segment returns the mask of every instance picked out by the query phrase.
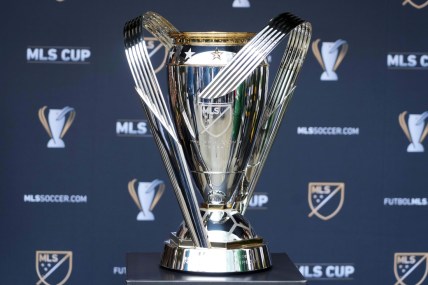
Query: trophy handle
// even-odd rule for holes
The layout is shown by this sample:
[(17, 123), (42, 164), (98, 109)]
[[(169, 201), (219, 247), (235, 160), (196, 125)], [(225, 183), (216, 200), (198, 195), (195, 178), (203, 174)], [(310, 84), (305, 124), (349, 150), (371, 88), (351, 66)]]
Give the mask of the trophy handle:
[(40, 108), (38, 112), (38, 116), (41, 123), (44, 128), (48, 134), (50, 138), (52, 138), (52, 134), (48, 124), (47, 119), (46, 121), (45, 111), (47, 107), (48, 106), (43, 106), (45, 107)]
[(323, 70), (326, 70), (325, 66), (320, 53), (319, 49), (319, 45), (320, 39), (318, 39), (313, 42), (311, 48), (312, 46), (312, 50), (314, 54), (314, 55), (318, 62), (321, 66)]
[(144, 212), (140, 203), (138, 197), (136, 193), (135, 186), (135, 182), (136, 184), (137, 179), (132, 179), (128, 184), (128, 190), (130, 195), (137, 206), (140, 210), (141, 211), (144, 213)]
[(248, 184), (244, 184), (238, 196), (245, 197), (242, 201), (238, 202), (234, 207), (244, 215), (255, 189), (255, 187), (273, 143), (280, 126), (282, 119), (295, 88), (295, 84), (308, 50), (311, 36), (312, 29), (310, 23), (305, 22), (292, 30), (289, 36), (288, 43), (283, 56), (281, 60), (280, 67), (276, 74), (272, 88), (270, 91), (263, 116), (265, 118), (256, 133), (256, 139), (248, 164), (255, 168), (252, 172), (251, 170), (247, 178)]
[(180, 31), (173, 26), (170, 22), (155, 12), (150, 11), (142, 14), (142, 23), (145, 29), (158, 39), (169, 51), (173, 46), (173, 39), (169, 35), (172, 33), (176, 33)]
[(210, 244), (206, 230), (199, 209), (198, 202), (182, 147), (178, 141), (170, 113), (165, 101), (147, 52), (142, 29), (143, 25), (143, 17), (141, 16), (126, 23), (124, 29), (124, 40), (126, 57), (136, 86), (136, 89), (142, 100), (144, 109), (148, 118), (149, 125), (164, 162), (185, 221), (191, 234), (195, 246), (200, 247), (209, 248)]
[[(407, 138), (408, 138), (409, 142), (412, 142), (409, 130), (407, 125), (405, 121), (405, 117), (407, 113), (407, 111), (403, 111), (399, 116), (399, 124), (401, 127), (403, 131)], [(427, 129), (425, 129), (424, 134), (425, 137), (426, 135)]]

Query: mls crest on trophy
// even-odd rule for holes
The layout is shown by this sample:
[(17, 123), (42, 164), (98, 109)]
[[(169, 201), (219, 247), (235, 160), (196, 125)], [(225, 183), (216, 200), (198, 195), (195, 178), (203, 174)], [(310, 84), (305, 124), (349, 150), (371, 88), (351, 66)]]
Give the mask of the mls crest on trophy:
[[(135, 88), (143, 103), (150, 127), (171, 181), (184, 221), (165, 243), (160, 263), (163, 267), (180, 271), (214, 273), (250, 272), (269, 268), (272, 264), (268, 248), (262, 237), (257, 234), (244, 215), (290, 99), (296, 87), (296, 81), (307, 53), (311, 34), (311, 24), (289, 13), (284, 13), (274, 17), (259, 33), (237, 32), (182, 32), (157, 13), (148, 12), (126, 23), (124, 30), (125, 53), (135, 84)], [(143, 29), (147, 30), (170, 51), (167, 63), (169, 95), (167, 101), (162, 92), (149, 57), (144, 39)], [(269, 68), (266, 57), (288, 36), (288, 42), (271, 89), (267, 88)]]

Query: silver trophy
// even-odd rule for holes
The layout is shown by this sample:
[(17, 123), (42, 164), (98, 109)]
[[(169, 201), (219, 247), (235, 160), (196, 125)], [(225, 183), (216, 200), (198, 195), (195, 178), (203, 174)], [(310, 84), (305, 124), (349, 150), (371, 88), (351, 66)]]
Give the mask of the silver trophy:
[[(184, 220), (176, 232), (171, 233), (170, 239), (166, 241), (161, 260), (162, 267), (183, 271), (219, 273), (254, 271), (269, 268), (271, 264), (270, 254), (262, 238), (257, 235), (244, 215), (254, 191), (255, 186), (277, 132), (287, 105), (295, 88), (295, 83), (308, 49), (311, 32), (310, 24), (288, 13), (281, 14), (269, 21), (268, 25), (258, 33), (204, 32), (181, 32), (161, 16), (152, 12), (147, 13), (126, 23), (124, 33), (127, 59), (152, 132), (171, 180)], [(169, 103), (165, 102), (148, 55), (143, 34), (144, 27), (170, 49), (168, 65)], [(265, 59), (274, 48), (288, 35), (288, 43), (271, 90), (267, 91), (268, 75), (268, 65)]]

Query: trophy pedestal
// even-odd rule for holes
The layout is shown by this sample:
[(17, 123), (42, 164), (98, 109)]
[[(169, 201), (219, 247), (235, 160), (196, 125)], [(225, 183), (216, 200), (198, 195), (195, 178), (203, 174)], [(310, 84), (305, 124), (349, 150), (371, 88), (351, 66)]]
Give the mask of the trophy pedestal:
[(127, 272), (126, 281), (127, 285), (151, 284), (155, 283), (159, 285), (170, 284), (208, 284), (215, 283), (227, 285), (238, 285), (249, 284), (258, 285), (275, 283), (275, 284), (298, 285), (307, 284), (307, 282), (300, 273), (297, 268), (285, 253), (277, 253), (271, 254), (273, 266), (270, 269), (256, 272), (233, 274), (209, 274), (181, 272), (162, 268), (159, 264), (161, 255), (158, 253), (128, 253), (126, 259), (126, 268)]
[(160, 265), (166, 268), (181, 271), (197, 273), (239, 273), (263, 270), (272, 266), (271, 259), (267, 246), (261, 242), (252, 245), (249, 240), (247, 245), (238, 244), (229, 248), (209, 248), (211, 249), (181, 246), (170, 240), (165, 243), (164, 251), (161, 260)]

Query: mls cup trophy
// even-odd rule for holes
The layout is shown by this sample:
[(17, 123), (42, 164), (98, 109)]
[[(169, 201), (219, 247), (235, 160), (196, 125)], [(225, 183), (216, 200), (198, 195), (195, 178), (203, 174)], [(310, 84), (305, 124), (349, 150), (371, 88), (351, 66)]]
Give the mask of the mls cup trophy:
[[(148, 12), (126, 23), (124, 30), (126, 56), (153, 135), (165, 165), (184, 218), (184, 222), (165, 244), (160, 264), (166, 268), (184, 271), (216, 273), (247, 272), (269, 268), (271, 264), (270, 254), (262, 238), (257, 235), (244, 215), (265, 161), (275, 137), (287, 105), (295, 88), (295, 82), (308, 49), (311, 32), (310, 24), (288, 13), (283, 13), (269, 21), (268, 25), (257, 34), (238, 32), (181, 32), (165, 19), (154, 12)], [(143, 33), (143, 28), (149, 31), (170, 50), (168, 63), (169, 103), (164, 99), (148, 55)], [(288, 42), (271, 90), (267, 92), (268, 74), (267, 55), (287, 36)]]

